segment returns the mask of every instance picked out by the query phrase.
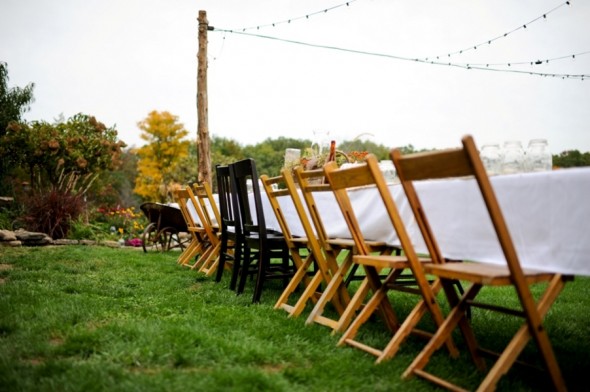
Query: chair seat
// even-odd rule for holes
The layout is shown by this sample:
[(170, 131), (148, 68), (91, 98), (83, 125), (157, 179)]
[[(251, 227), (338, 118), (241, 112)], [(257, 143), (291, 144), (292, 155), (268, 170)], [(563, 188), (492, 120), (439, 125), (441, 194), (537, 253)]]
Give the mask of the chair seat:
[[(425, 272), (429, 274), (434, 274), (443, 278), (465, 280), (480, 284), (493, 285), (501, 286), (502, 285), (512, 285), (511, 275), (510, 271), (506, 265), (502, 265), (476, 262), (465, 262), (461, 263), (429, 264), (424, 265)], [(528, 284), (532, 283), (549, 281), (555, 274), (542, 271), (530, 269), (523, 269), (523, 274)]]
[[(328, 238), (327, 243), (333, 246), (344, 247), (354, 247), (354, 240), (351, 238)], [(381, 248), (389, 246), (385, 242), (379, 241), (368, 241), (368, 240), (364, 242), (372, 248)]]
[[(391, 255), (353, 255), (353, 261), (358, 264), (372, 266), (378, 268), (387, 268), (398, 269), (409, 268), (408, 261), (407, 257), (403, 256)], [(427, 258), (422, 258), (418, 260), (422, 263), (432, 263), (431, 259)]]
[[(281, 234), (273, 233), (266, 235), (266, 240), (269, 241), (275, 241), (273, 242), (281, 241), (285, 241), (285, 237)], [(245, 238), (248, 240), (258, 240), (259, 238), (259, 234), (257, 233), (252, 232), (250, 233), (245, 234)]]

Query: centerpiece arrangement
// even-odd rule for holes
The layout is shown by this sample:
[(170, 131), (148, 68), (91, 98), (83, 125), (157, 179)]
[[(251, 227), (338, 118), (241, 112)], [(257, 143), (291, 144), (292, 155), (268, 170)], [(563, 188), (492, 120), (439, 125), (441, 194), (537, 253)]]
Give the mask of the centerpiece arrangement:
[(322, 146), (323, 142), (315, 142), (309, 147), (302, 151), (294, 149), (287, 149), (285, 157), (284, 167), (294, 169), (299, 166), (302, 166), (304, 170), (312, 170), (321, 168), (328, 162), (335, 161), (339, 167), (346, 163), (358, 163), (363, 162), (368, 153), (367, 151), (357, 151), (345, 152), (336, 148), (336, 144), (335, 140), (331, 140), (328, 148)]

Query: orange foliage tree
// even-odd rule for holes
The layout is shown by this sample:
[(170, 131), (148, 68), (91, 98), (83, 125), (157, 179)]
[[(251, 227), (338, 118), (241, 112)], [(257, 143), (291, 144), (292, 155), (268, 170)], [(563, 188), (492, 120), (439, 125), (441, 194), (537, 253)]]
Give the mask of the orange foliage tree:
[(138, 177), (136, 178), (134, 192), (145, 199), (164, 203), (170, 201), (169, 191), (178, 181), (174, 176), (176, 169), (182, 161), (189, 156), (189, 140), (182, 140), (189, 134), (177, 117), (166, 111), (161, 112), (151, 111), (145, 120), (138, 123), (138, 127), (142, 130), (141, 138), (148, 143), (137, 150), (138, 160)]

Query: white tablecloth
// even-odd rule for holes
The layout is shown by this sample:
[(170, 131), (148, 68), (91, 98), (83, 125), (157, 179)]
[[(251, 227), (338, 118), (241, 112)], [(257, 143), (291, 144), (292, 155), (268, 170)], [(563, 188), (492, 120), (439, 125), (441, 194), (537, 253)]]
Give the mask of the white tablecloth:
[[(528, 267), (569, 274), (590, 276), (590, 168), (575, 168), (545, 172), (495, 176), (491, 180), (508, 225), (522, 265)], [(416, 187), (442, 252), (446, 258), (501, 263), (505, 261), (474, 180), (455, 179), (419, 183)], [(362, 230), (367, 240), (380, 240), (392, 244), (399, 244), (376, 191), (370, 187), (351, 191), (351, 199), (360, 221)], [(333, 195), (328, 192), (314, 194), (328, 232), (332, 236), (346, 237), (350, 235)], [(401, 185), (390, 185), (390, 189), (418, 252), (425, 252), (425, 247), (417, 226), (414, 222)], [(299, 219), (289, 199), (283, 199), (280, 204), (294, 235), (304, 235)], [(265, 203), (265, 217), (267, 225), (279, 230), (277, 220), (266, 198)]]

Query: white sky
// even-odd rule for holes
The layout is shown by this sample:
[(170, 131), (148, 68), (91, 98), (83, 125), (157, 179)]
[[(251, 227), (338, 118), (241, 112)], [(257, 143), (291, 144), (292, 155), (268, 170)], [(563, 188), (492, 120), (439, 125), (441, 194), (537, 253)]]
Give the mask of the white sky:
[[(547, 138), (553, 154), (570, 148), (590, 152), (590, 80), (577, 80), (441, 66), (300, 45), (243, 35), (209, 31), (209, 131), (213, 135), (232, 138), (246, 145), (281, 136), (312, 139), (314, 130), (327, 130), (337, 142), (359, 136), (391, 147), (411, 144), (418, 148), (440, 148), (457, 145), (462, 134), (472, 133), (479, 145), (516, 138), (526, 145), (531, 138)], [(194, 138), (196, 131), (197, 18), (199, 10), (206, 10), (210, 25), (222, 29), (237, 29), (294, 19), (342, 4), (343, 0), (0, 0), (0, 61), (8, 62), (9, 86), (24, 86), (33, 81), (35, 100), (25, 119), (53, 121), (62, 113), (66, 118), (80, 112), (97, 116), (98, 120), (118, 129), (120, 138), (130, 145), (141, 145), (137, 125), (151, 110), (168, 111), (177, 116)], [(547, 18), (530, 24), (496, 41), (451, 57), (453, 63), (517, 63), (571, 56), (541, 65), (513, 65), (509, 68), (535, 72), (590, 75), (590, 53), (571, 59), (572, 54), (590, 51), (590, 0), (572, 0), (570, 5), (548, 12), (566, 2), (559, 0), (410, 0), (356, 0), (345, 6), (299, 20), (247, 32), (315, 44), (411, 58), (431, 58), (471, 47), (509, 32), (547, 13)]]

